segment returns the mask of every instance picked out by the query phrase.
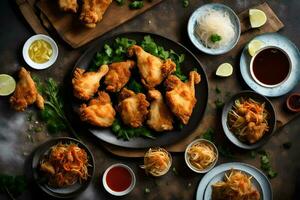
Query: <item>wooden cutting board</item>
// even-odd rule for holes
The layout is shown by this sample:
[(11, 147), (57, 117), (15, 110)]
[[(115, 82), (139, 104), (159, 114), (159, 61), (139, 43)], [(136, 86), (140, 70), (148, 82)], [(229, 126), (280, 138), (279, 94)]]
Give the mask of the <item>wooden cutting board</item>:
[[(44, 23), (47, 21), (56, 31), (64, 41), (74, 48), (77, 48), (104, 34), (109, 31), (142, 13), (161, 2), (163, 0), (153, 0), (152, 2), (144, 1), (144, 7), (140, 9), (132, 10), (127, 5), (119, 6), (114, 0), (103, 16), (103, 20), (98, 23), (96, 27), (92, 29), (84, 26), (79, 20), (79, 13), (76, 14), (63, 12), (59, 10), (58, 4), (53, 2), (53, 0), (41, 0), (36, 4), (46, 18), (41, 18)], [(125, 1), (128, 3), (129, 1)]]

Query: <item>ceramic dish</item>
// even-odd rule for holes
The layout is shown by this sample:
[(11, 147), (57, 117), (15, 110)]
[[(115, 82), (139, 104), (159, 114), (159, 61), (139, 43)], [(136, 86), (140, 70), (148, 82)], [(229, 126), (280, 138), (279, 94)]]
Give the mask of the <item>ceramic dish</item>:
[[(63, 138), (58, 138), (50, 140), (40, 145), (35, 151), (33, 155), (32, 162), (33, 178), (40, 189), (49, 195), (54, 197), (57, 198), (69, 198), (74, 197), (78, 195), (84, 191), (88, 186), (89, 185), (94, 174), (94, 159), (92, 154), (88, 147), (81, 142), (75, 139), (66, 137), (61, 137)], [(61, 188), (55, 188), (48, 185), (48, 179), (46, 179), (43, 173), (39, 169), (39, 165), (42, 158), (49, 153), (51, 147), (59, 143), (61, 143), (60, 142), (64, 144), (65, 143), (73, 143), (78, 144), (79, 147), (85, 150), (88, 156), (89, 162), (90, 167), (88, 167), (89, 176), (87, 180), (80, 183), (78, 182), (70, 186), (65, 187)]]
[[(206, 74), (201, 64), (193, 54), (185, 47), (181, 44), (159, 35), (151, 33), (141, 32), (126, 32), (128, 33), (123, 33), (110, 37), (102, 38), (93, 46), (84, 53), (74, 66), (74, 70), (77, 67), (84, 69), (87, 69), (96, 52), (103, 50), (104, 43), (111, 45), (115, 40), (117, 38), (123, 37), (136, 40), (138, 42), (142, 41), (145, 36), (150, 35), (156, 43), (163, 46), (167, 50), (171, 49), (180, 54), (185, 54), (185, 59), (182, 65), (182, 70), (186, 75), (195, 68), (196, 68), (201, 77), (201, 82), (195, 86), (195, 91), (197, 102), (188, 124), (181, 129), (175, 129), (171, 131), (159, 133), (155, 131), (155, 139), (151, 139), (142, 137), (132, 138), (129, 140), (118, 139), (111, 129), (112, 128), (101, 128), (84, 124), (89, 131), (97, 138), (102, 141), (115, 145), (128, 148), (147, 148), (155, 146), (159, 146), (170, 145), (191, 134), (198, 126), (204, 114), (206, 108), (208, 97), (208, 83)], [(74, 111), (77, 114), (82, 101), (80, 101), (70, 93), (70, 101)], [(70, 88), (72, 88), (71, 81), (70, 82)]]
[[(136, 180), (135, 175), (131, 168), (125, 164), (117, 163), (112, 165), (106, 169), (103, 175), (102, 182), (104, 187), (107, 192), (115, 196), (123, 196), (131, 192), (135, 186)], [(115, 191), (110, 188), (107, 183), (107, 175), (110, 170), (115, 167), (121, 167), (126, 169), (130, 174), (132, 179), (131, 178), (131, 183), (128, 188), (122, 191)]]
[[(238, 17), (232, 9), (225, 5), (217, 3), (209, 3), (211, 4), (206, 4), (200, 7), (192, 13), (192, 14), (189, 19), (188, 23), (187, 32), (188, 30), (188, 35), (192, 43), (201, 51), (208, 54), (214, 55), (218, 55), (223, 54), (230, 51), (231, 49), (235, 47), (235, 46), (239, 40), (241, 32), (240, 22)], [(209, 9), (224, 11), (228, 13), (231, 21), (234, 26), (235, 35), (233, 40), (229, 42), (230, 43), (221, 48), (215, 49), (209, 48), (204, 45), (198, 37), (195, 32), (195, 27), (197, 23), (198, 18), (205, 15)]]
[[(218, 160), (218, 150), (216, 146), (211, 142), (207, 140), (203, 139), (197, 139), (195, 140), (188, 145), (185, 151), (185, 161), (188, 167), (193, 171), (197, 173), (206, 173), (212, 169), (214, 167)], [(198, 143), (201, 142), (207, 143), (212, 146), (216, 154), (216, 158), (214, 162), (212, 163), (211, 164), (209, 167), (204, 170), (200, 170), (196, 168), (190, 163), (189, 158), (187, 152), (189, 148), (193, 145), (197, 143)]]
[(260, 192), (261, 198), (263, 200), (272, 200), (273, 198), (271, 185), (268, 179), (261, 171), (254, 167), (250, 165), (243, 163), (234, 162), (232, 163), (228, 163), (222, 164), (218, 166), (213, 169), (202, 178), (198, 186), (198, 187), (196, 195), (196, 200), (211, 200), (212, 190), (211, 186), (217, 182), (223, 179), (226, 172), (232, 169), (239, 170), (253, 177), (251, 180), (254, 185), (258, 190)]
[[(57, 45), (54, 40), (50, 37), (42, 34), (38, 34), (31, 37), (26, 41), (23, 47), (22, 54), (25, 61), (30, 67), (40, 70), (45, 69), (53, 65), (55, 62), (58, 56), (58, 49)], [(47, 42), (51, 45), (52, 50), (52, 54), (49, 60), (44, 63), (37, 63), (30, 59), (28, 51), (30, 46), (35, 40), (43, 40)]]
[(275, 33), (266, 33), (268, 34), (263, 34), (252, 39), (263, 41), (265, 44), (265, 46), (272, 46), (277, 47), (283, 50), (288, 56), (290, 60), (291, 64), (290, 73), (287, 79), (282, 83), (274, 87), (265, 87), (263, 86), (253, 79), (250, 70), (251, 57), (248, 52), (248, 45), (246, 45), (241, 55), (240, 62), (240, 71), (243, 79), (248, 86), (253, 90), (265, 96), (272, 97), (282, 96), (292, 90), (297, 84), (299, 80), (300, 74), (300, 56), (298, 48), (289, 40), (285, 37), (279, 34)]
[[(271, 102), (265, 97), (255, 92), (251, 91), (243, 91), (235, 95), (224, 105), (222, 113), (222, 127), (225, 133), (225, 134), (230, 141), (237, 146), (244, 149), (255, 149), (260, 147), (268, 141), (271, 137), (276, 127), (276, 114)], [(232, 107), (235, 101), (236, 100), (241, 98), (242, 97), (248, 97), (259, 102), (265, 102), (265, 107), (267, 111), (268, 111), (270, 115), (268, 119), (269, 129), (269, 130), (260, 140), (253, 144), (245, 143), (239, 140), (237, 136), (229, 129), (228, 124), (228, 114)]]

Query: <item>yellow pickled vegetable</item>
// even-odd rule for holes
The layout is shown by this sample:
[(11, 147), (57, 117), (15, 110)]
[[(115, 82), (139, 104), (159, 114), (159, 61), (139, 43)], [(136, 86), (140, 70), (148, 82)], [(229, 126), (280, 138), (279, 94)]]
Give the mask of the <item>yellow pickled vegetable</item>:
[(28, 51), (30, 59), (35, 62), (40, 64), (49, 61), (49, 60), (53, 53), (51, 45), (46, 41), (41, 39), (33, 42), (30, 46)]

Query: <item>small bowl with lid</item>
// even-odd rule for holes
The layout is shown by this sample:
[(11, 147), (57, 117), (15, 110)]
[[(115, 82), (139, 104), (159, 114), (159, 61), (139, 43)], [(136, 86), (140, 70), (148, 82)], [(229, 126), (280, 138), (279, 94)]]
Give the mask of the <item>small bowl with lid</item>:
[(22, 53), (25, 61), (30, 67), (40, 70), (45, 69), (53, 65), (57, 59), (58, 55), (58, 49), (57, 45), (54, 40), (50, 37), (46, 35), (40, 34), (31, 37), (26, 41), (23, 47)]
[(136, 180), (135, 175), (133, 171), (130, 167), (126, 165), (121, 163), (117, 163), (112, 165), (106, 169), (103, 175), (102, 182), (104, 187), (106, 191), (112, 195), (117, 196), (123, 196), (131, 192), (135, 186)]

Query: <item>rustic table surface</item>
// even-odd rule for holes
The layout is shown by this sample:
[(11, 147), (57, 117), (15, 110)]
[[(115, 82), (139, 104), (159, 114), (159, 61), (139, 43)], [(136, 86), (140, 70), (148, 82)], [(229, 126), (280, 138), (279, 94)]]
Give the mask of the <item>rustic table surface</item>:
[[(160, 178), (153, 178), (145, 175), (139, 167), (143, 159), (129, 159), (117, 157), (105, 151), (97, 141), (87, 132), (75, 126), (81, 138), (90, 148), (94, 155), (96, 163), (96, 172), (92, 183), (86, 191), (76, 198), (81, 200), (102, 199), (115, 199), (104, 191), (101, 185), (101, 175), (108, 166), (114, 163), (121, 162), (127, 164), (134, 169), (137, 179), (136, 187), (130, 194), (119, 199), (155, 199), (159, 200), (168, 199), (173, 200), (194, 199), (198, 184), (203, 176), (191, 172), (184, 164), (183, 154), (173, 154), (173, 167), (168, 174)], [(0, 173), (17, 174), (28, 173), (28, 159), (32, 151), (40, 144), (53, 137), (64, 136), (71, 136), (70, 133), (65, 132), (54, 135), (48, 134), (45, 128), (35, 128), (45, 126), (37, 117), (35, 108), (31, 107), (22, 113), (15, 113), (9, 106), (7, 97), (0, 97)], [(225, 1), (191, 0), (188, 8), (183, 8), (180, 0), (166, 0), (149, 11), (124, 24), (113, 31), (106, 34), (106, 36), (125, 31), (147, 31), (157, 33), (183, 43), (201, 60), (202, 53), (196, 50), (188, 41), (186, 27), (189, 16), (196, 8), (203, 4), (213, 2), (220, 2), (228, 5), (238, 12), (264, 1), (257, 0), (229, 0)], [(300, 189), (300, 158), (299, 154), (300, 138), (300, 118), (296, 118), (275, 134), (272, 139), (262, 148), (270, 153), (273, 167), (278, 173), (277, 177), (271, 180), (273, 191), (274, 199), (291, 200), (300, 199), (297, 189)], [(0, 73), (15, 74), (21, 66), (26, 66), (22, 58), (21, 52), (23, 44), (30, 36), (34, 34), (19, 13), (14, 1), (5, 0), (0, 2)], [(79, 49), (74, 50), (69, 47), (56, 35), (52, 34), (58, 44), (60, 53), (57, 61), (53, 67), (42, 71), (35, 71), (27, 67), (32, 73), (44, 78), (51, 77), (63, 84), (66, 80), (80, 55), (88, 48), (91, 43)], [(269, 4), (286, 26), (279, 32), (291, 39), (296, 45), (300, 47), (300, 34), (299, 18), (300, 0), (269, 0)], [(244, 152), (234, 149), (234, 157), (229, 158), (221, 156), (218, 164), (235, 161), (245, 162), (260, 168), (259, 157), (249, 158), (249, 152)], [(50, 199), (42, 195), (31, 183), (28, 189), (17, 199)], [(289, 150), (282, 147), (284, 142), (291, 142), (292, 146)], [(223, 134), (220, 130), (220, 121), (214, 127), (217, 133)], [(0, 193), (0, 199), (9, 199), (6, 195)], [(204, 68), (214, 67), (209, 64), (204, 63)], [(33, 120), (28, 120), (28, 115), (33, 115)], [(151, 192), (145, 193), (147, 187)], [(96, 39), (92, 43), (97, 43)]]

